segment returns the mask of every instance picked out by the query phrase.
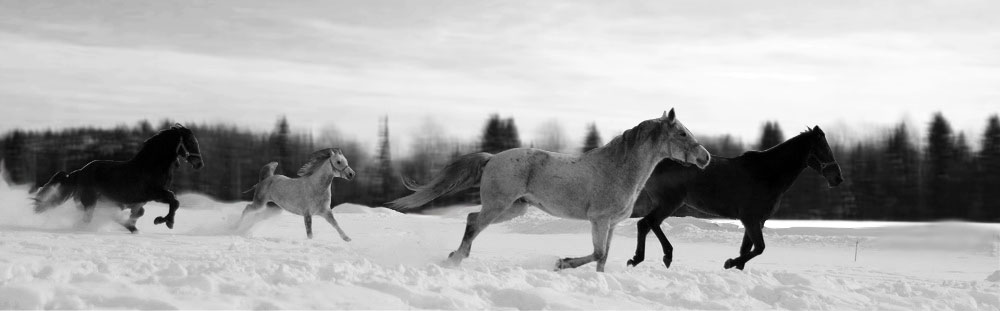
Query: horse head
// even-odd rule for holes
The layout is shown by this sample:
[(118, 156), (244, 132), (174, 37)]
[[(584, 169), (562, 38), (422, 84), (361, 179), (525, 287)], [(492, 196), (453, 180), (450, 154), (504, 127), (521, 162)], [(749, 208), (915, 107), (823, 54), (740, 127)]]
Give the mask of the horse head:
[(338, 177), (348, 180), (352, 180), (356, 175), (355, 171), (350, 167), (347, 159), (339, 148), (328, 148), (317, 151), (310, 155), (310, 161), (303, 165), (298, 172), (298, 176), (306, 176), (311, 175), (320, 168), (327, 166), (323, 164), (329, 163), (331, 172), (334, 178)]
[(658, 140), (659, 152), (667, 157), (675, 160), (684, 164), (693, 164), (702, 169), (708, 165), (711, 159), (711, 155), (697, 140), (694, 136), (676, 117), (674, 110), (672, 108), (669, 113), (665, 111), (662, 117), (655, 120), (658, 128), (653, 130), (660, 133), (652, 136)]
[(348, 161), (342, 152), (340, 148), (332, 148), (332, 154), (328, 161), (331, 165), (332, 171), (333, 169), (334, 177), (338, 177), (343, 178), (347, 180), (351, 180), (355, 177), (356, 173), (349, 165)]
[(196, 169), (201, 169), (204, 165), (198, 142), (192, 131), (179, 123), (178, 122), (169, 129), (176, 132), (179, 134), (179, 142), (176, 151), (176, 155), (183, 158)]
[(826, 178), (830, 187), (839, 186), (844, 180), (840, 167), (835, 159), (832, 151), (826, 139), (825, 134), (817, 125), (813, 128), (809, 130), (809, 134), (812, 135), (813, 143), (807, 158), (807, 165), (811, 168), (815, 170)]

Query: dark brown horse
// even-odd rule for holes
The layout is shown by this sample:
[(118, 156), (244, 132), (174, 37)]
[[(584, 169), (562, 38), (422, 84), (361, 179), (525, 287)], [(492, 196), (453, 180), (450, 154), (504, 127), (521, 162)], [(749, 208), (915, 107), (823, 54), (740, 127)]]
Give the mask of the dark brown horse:
[(712, 162), (704, 170), (679, 164), (673, 161), (663, 161), (657, 165), (634, 206), (632, 218), (643, 217), (638, 223), (638, 241), (635, 256), (627, 262), (631, 267), (644, 261), (645, 237), (651, 229), (659, 240), (664, 252), (663, 262), (668, 268), (671, 264), (673, 248), (660, 228), (661, 222), (685, 204), (699, 211), (741, 221), (745, 230), (739, 257), (726, 260), (724, 267), (743, 269), (746, 262), (762, 253), (765, 247), (762, 230), (765, 221), (776, 212), (782, 195), (794, 182), (802, 170), (808, 166), (823, 175), (831, 187), (839, 185), (843, 180), (840, 168), (835, 159), (822, 130), (817, 126), (765, 151), (750, 151), (734, 158), (714, 156)]
[(178, 123), (170, 128), (161, 131), (145, 141), (138, 154), (128, 161), (93, 161), (71, 173), (59, 172), (52, 176), (49, 181), (36, 192), (35, 203), (35, 212), (40, 213), (59, 205), (73, 197), (84, 211), (84, 224), (91, 221), (97, 201), (101, 199), (113, 202), (123, 209), (127, 208), (131, 209), (130, 219), (121, 223), (131, 232), (136, 233), (135, 221), (144, 214), (143, 205), (149, 201), (156, 201), (170, 205), (168, 215), (154, 218), (154, 224), (165, 223), (168, 228), (173, 228), (175, 212), (180, 205), (173, 192), (168, 189), (178, 157), (182, 157), (197, 170), (204, 166), (197, 140), (191, 131)]

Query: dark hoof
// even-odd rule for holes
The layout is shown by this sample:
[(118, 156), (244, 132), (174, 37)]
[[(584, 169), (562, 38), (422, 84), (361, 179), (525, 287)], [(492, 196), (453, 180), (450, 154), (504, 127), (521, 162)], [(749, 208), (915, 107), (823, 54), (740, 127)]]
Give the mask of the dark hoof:
[(446, 262), (450, 265), (454, 266), (458, 266), (462, 261), (465, 257), (462, 256), (458, 254), (458, 251), (454, 251), (450, 253), (449, 252), (448, 258)]
[(672, 260), (672, 256), (670, 255), (665, 255), (663, 258), (663, 262), (666, 268), (668, 268), (671, 266)]
[(735, 265), (735, 261), (734, 263), (733, 259), (727, 259), (724, 264), (724, 268), (727, 269), (733, 268)]
[(127, 229), (131, 232), (130, 233), (134, 234), (138, 233), (138, 229), (136, 227), (132, 226), (127, 226), (126, 229)]
[(555, 271), (556, 270), (557, 271), (565, 269), (574, 268), (570, 263), (567, 262), (572, 258), (564, 258), (557, 260)]
[(633, 258), (634, 259), (629, 259), (627, 262), (627, 266), (631, 267), (635, 267), (636, 266), (642, 262), (642, 260), (637, 260)]
[(158, 225), (162, 223), (166, 223), (166, 226), (170, 229), (174, 228), (173, 227), (174, 221), (172, 220), (167, 219), (161, 216), (160, 217), (156, 217), (154, 220), (154, 225)]
[(735, 260), (733, 259), (727, 259), (724, 265), (724, 269), (736, 268), (739, 270), (743, 270), (744, 268), (745, 263), (739, 263)]

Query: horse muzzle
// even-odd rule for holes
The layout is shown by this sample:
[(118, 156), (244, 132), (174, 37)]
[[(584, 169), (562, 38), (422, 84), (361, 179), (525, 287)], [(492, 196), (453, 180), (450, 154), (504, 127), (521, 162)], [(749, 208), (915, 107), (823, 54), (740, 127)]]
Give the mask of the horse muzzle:
[(353, 179), (356, 175), (355, 171), (351, 168), (347, 167), (343, 170), (339, 171), (339, 173), (337, 177), (340, 177), (345, 179), (349, 181)]
[(822, 171), (822, 175), (826, 178), (830, 187), (835, 187), (840, 185), (844, 181), (839, 164), (834, 163), (830, 165), (823, 167)]
[(204, 165), (202, 157), (199, 155), (188, 155), (190, 156), (186, 157), (186, 161), (190, 164), (196, 169), (200, 169), (205, 166)]
[(707, 149), (702, 146), (698, 146), (696, 152), (695, 156), (694, 163), (698, 168), (703, 169), (708, 166), (711, 160), (711, 156)]

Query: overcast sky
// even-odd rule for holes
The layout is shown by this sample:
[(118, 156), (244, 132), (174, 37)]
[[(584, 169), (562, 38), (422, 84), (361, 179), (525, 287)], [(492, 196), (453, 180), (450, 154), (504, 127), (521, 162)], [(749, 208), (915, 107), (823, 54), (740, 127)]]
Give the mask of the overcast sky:
[(272, 129), (278, 115), (286, 115), (295, 129), (316, 131), (332, 125), (349, 137), (373, 141), (379, 116), (388, 114), (394, 140), (402, 151), (426, 119), (437, 121), (446, 135), (465, 140), (475, 139), (490, 113), (515, 117), (525, 142), (531, 141), (542, 124), (556, 117), (572, 139), (582, 140), (585, 123), (596, 122), (606, 139), (673, 106), (684, 123), (697, 135), (731, 133), (749, 141), (756, 138), (763, 120), (779, 120), (788, 136), (814, 124), (845, 135), (869, 135), (873, 129), (907, 119), (923, 132), (932, 112), (941, 110), (956, 128), (978, 138), (988, 114), (1000, 112), (1000, 1), (849, 0), (845, 1), (768, 0), (682, 1), (257, 1), (0, 1), (0, 131), (89, 125), (106, 126), (167, 118), (200, 122), (225, 122), (260, 130)]

